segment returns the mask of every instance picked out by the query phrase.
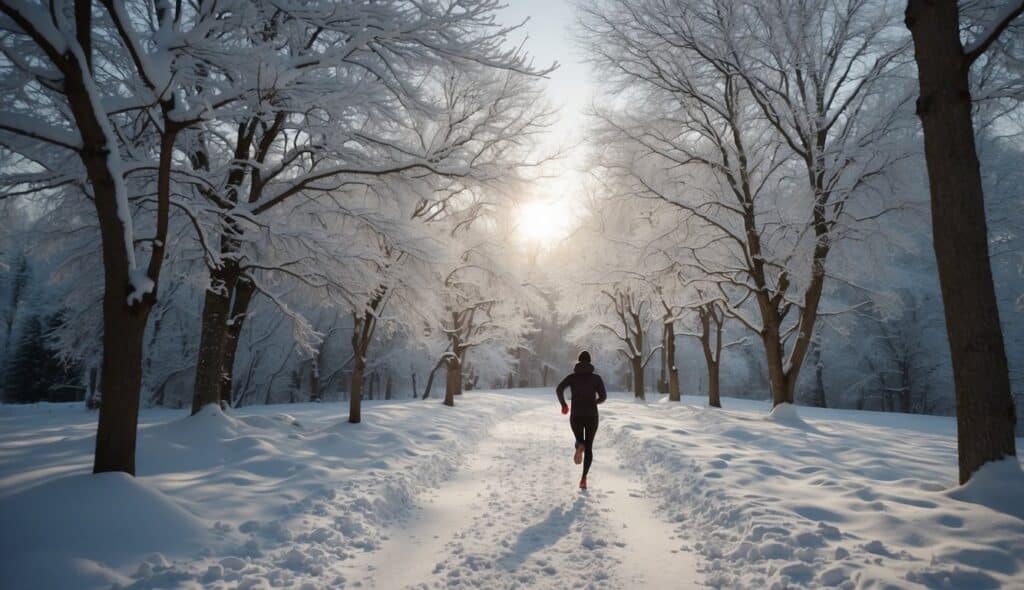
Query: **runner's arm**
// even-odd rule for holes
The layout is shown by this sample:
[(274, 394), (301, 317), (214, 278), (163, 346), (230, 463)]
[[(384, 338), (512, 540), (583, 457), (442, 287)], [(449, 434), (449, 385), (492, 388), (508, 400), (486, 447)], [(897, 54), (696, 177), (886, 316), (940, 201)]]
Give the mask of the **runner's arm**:
[(572, 375), (568, 375), (557, 385), (556, 390), (556, 394), (561, 405), (561, 406), (565, 407), (567, 405), (564, 398), (564, 391), (569, 385), (569, 380)]

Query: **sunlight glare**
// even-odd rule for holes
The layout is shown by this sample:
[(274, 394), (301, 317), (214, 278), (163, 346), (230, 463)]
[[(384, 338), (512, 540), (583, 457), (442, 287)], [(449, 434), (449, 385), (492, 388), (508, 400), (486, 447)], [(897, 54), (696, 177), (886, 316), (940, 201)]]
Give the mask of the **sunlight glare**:
[(516, 230), (521, 239), (525, 241), (549, 246), (555, 242), (567, 237), (573, 218), (571, 213), (564, 200), (548, 199), (529, 201), (519, 206), (516, 218)]

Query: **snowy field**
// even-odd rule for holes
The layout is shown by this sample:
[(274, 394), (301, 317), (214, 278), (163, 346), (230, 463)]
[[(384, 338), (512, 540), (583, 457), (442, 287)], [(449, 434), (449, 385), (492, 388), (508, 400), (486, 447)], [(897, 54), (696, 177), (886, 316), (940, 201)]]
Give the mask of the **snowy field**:
[(953, 419), (803, 408), (769, 417), (766, 404), (726, 399), (724, 411), (701, 408), (703, 400), (689, 397), (679, 407), (664, 402), (634, 403), (621, 393), (604, 405), (588, 492), (575, 490), (579, 468), (571, 463), (572, 438), (551, 393), (536, 390), (464, 395), (455, 409), (434, 402), (368, 402), (361, 425), (348, 425), (343, 404), (306, 404), (252, 407), (225, 414), (210, 410), (192, 418), (177, 410), (142, 411), (136, 479), (114, 474), (89, 476), (96, 416), (77, 405), (0, 406), (0, 588), (643, 588), (1024, 588), (1024, 484), (1015, 470), (991, 465), (966, 489), (955, 488), (956, 448)]
[[(768, 404), (726, 399), (724, 411), (700, 407), (701, 399), (685, 398), (686, 406), (615, 404), (603, 420), (613, 434), (605, 440), (643, 474), (644, 489), (658, 500), (662, 516), (676, 523), (686, 545), (700, 555), (705, 585), (723, 588), (837, 587), (842, 588), (936, 588), (949, 589), (1024, 588), (1024, 484), (1018, 471), (997, 464), (985, 468), (968, 489), (951, 489), (956, 480), (955, 422), (952, 418), (804, 408), (768, 416)], [(985, 506), (958, 500), (963, 495), (986, 502)]]

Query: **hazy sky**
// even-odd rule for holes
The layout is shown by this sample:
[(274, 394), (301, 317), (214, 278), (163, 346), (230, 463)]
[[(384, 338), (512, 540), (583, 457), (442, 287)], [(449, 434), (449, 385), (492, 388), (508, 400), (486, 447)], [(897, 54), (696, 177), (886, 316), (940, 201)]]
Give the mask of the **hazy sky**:
[(571, 28), (575, 21), (575, 8), (573, 0), (509, 0), (503, 16), (506, 23), (511, 24), (529, 19), (523, 27), (512, 36), (515, 41), (526, 39), (526, 48), (535, 59), (536, 65), (544, 67), (556, 61), (561, 66), (551, 74), (547, 84), (552, 102), (563, 107), (561, 123), (568, 127), (579, 123), (579, 115), (588, 103), (591, 92), (590, 78), (587, 66), (582, 61), (582, 57), (572, 38)]
[[(573, 39), (571, 29), (575, 22), (575, 0), (508, 0), (508, 6), (502, 13), (503, 22), (509, 25), (527, 21), (510, 39), (517, 42), (525, 41), (525, 46), (538, 67), (546, 67), (557, 61), (559, 68), (551, 73), (545, 84), (548, 92), (548, 101), (559, 109), (556, 122), (545, 145), (540, 147), (542, 152), (576, 144), (582, 136), (585, 110), (590, 102), (593, 90), (588, 66), (583, 63), (582, 56)], [(532, 195), (521, 195), (525, 201), (537, 201), (524, 211), (524, 224), (537, 225), (543, 222), (544, 232), (556, 238), (566, 236), (575, 222), (575, 215), (582, 182), (581, 161), (581, 150), (576, 149), (551, 169), (558, 177), (537, 182)]]

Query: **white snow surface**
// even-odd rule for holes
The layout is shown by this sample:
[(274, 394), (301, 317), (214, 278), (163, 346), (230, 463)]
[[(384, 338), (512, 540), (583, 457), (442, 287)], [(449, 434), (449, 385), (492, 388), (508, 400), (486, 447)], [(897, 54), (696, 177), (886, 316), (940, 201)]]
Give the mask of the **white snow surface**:
[(723, 410), (704, 408), (702, 399), (637, 403), (618, 393), (603, 407), (588, 492), (576, 490), (580, 467), (572, 464), (572, 436), (551, 392), (513, 390), (493, 393), (467, 392), (452, 409), (433, 401), (367, 402), (360, 425), (347, 424), (346, 405), (329, 403), (251, 407), (225, 414), (212, 407), (192, 418), (181, 410), (142, 410), (136, 479), (122, 474), (89, 475), (97, 416), (72, 403), (0, 407), (0, 588), (700, 588), (1024, 588), (1024, 477), (1016, 460), (987, 465), (967, 486), (957, 487), (955, 424), (951, 418), (786, 407), (769, 414), (767, 403), (723, 399)]
[(411, 520), (393, 528), (392, 541), (371, 559), (364, 581), (371, 588), (459, 589), (668, 588), (699, 588), (696, 556), (678, 548), (679, 542), (671, 524), (658, 518), (654, 503), (644, 497), (638, 478), (624, 469), (612, 449), (595, 449), (595, 463), (589, 478), (591, 490), (577, 491), (581, 468), (571, 463), (575, 441), (551, 394), (534, 407), (498, 424), (453, 481), (443, 486), (424, 509), (416, 512)]
[(1017, 460), (987, 465), (969, 485), (956, 488), (957, 466), (955, 421), (951, 418), (780, 406), (770, 413), (766, 403), (725, 399), (725, 409), (705, 408), (700, 398), (684, 398), (685, 404), (637, 403), (622, 411), (614, 404), (601, 417), (611, 436), (605, 442), (617, 448), (642, 475), (647, 492), (659, 498), (662, 514), (675, 523), (701, 557), (705, 585), (718, 588), (946, 588), (951, 589), (1024, 588), (1024, 521), (1020, 517), (1024, 496), (1024, 481)]
[(515, 414), (525, 403), (507, 395), (473, 394), (472, 402), (448, 409), (435, 402), (367, 402), (362, 425), (347, 423), (347, 404), (308, 404), (254, 407), (226, 414), (211, 405), (192, 418), (184, 411), (142, 410), (135, 478), (120, 474), (90, 475), (96, 414), (85, 412), (80, 404), (40, 404), (32, 406), (0, 406), (0, 588), (110, 588), (114, 583), (133, 588), (345, 588), (348, 562), (382, 546), (382, 526), (409, 512), (416, 497), (451, 477), (496, 418)]

